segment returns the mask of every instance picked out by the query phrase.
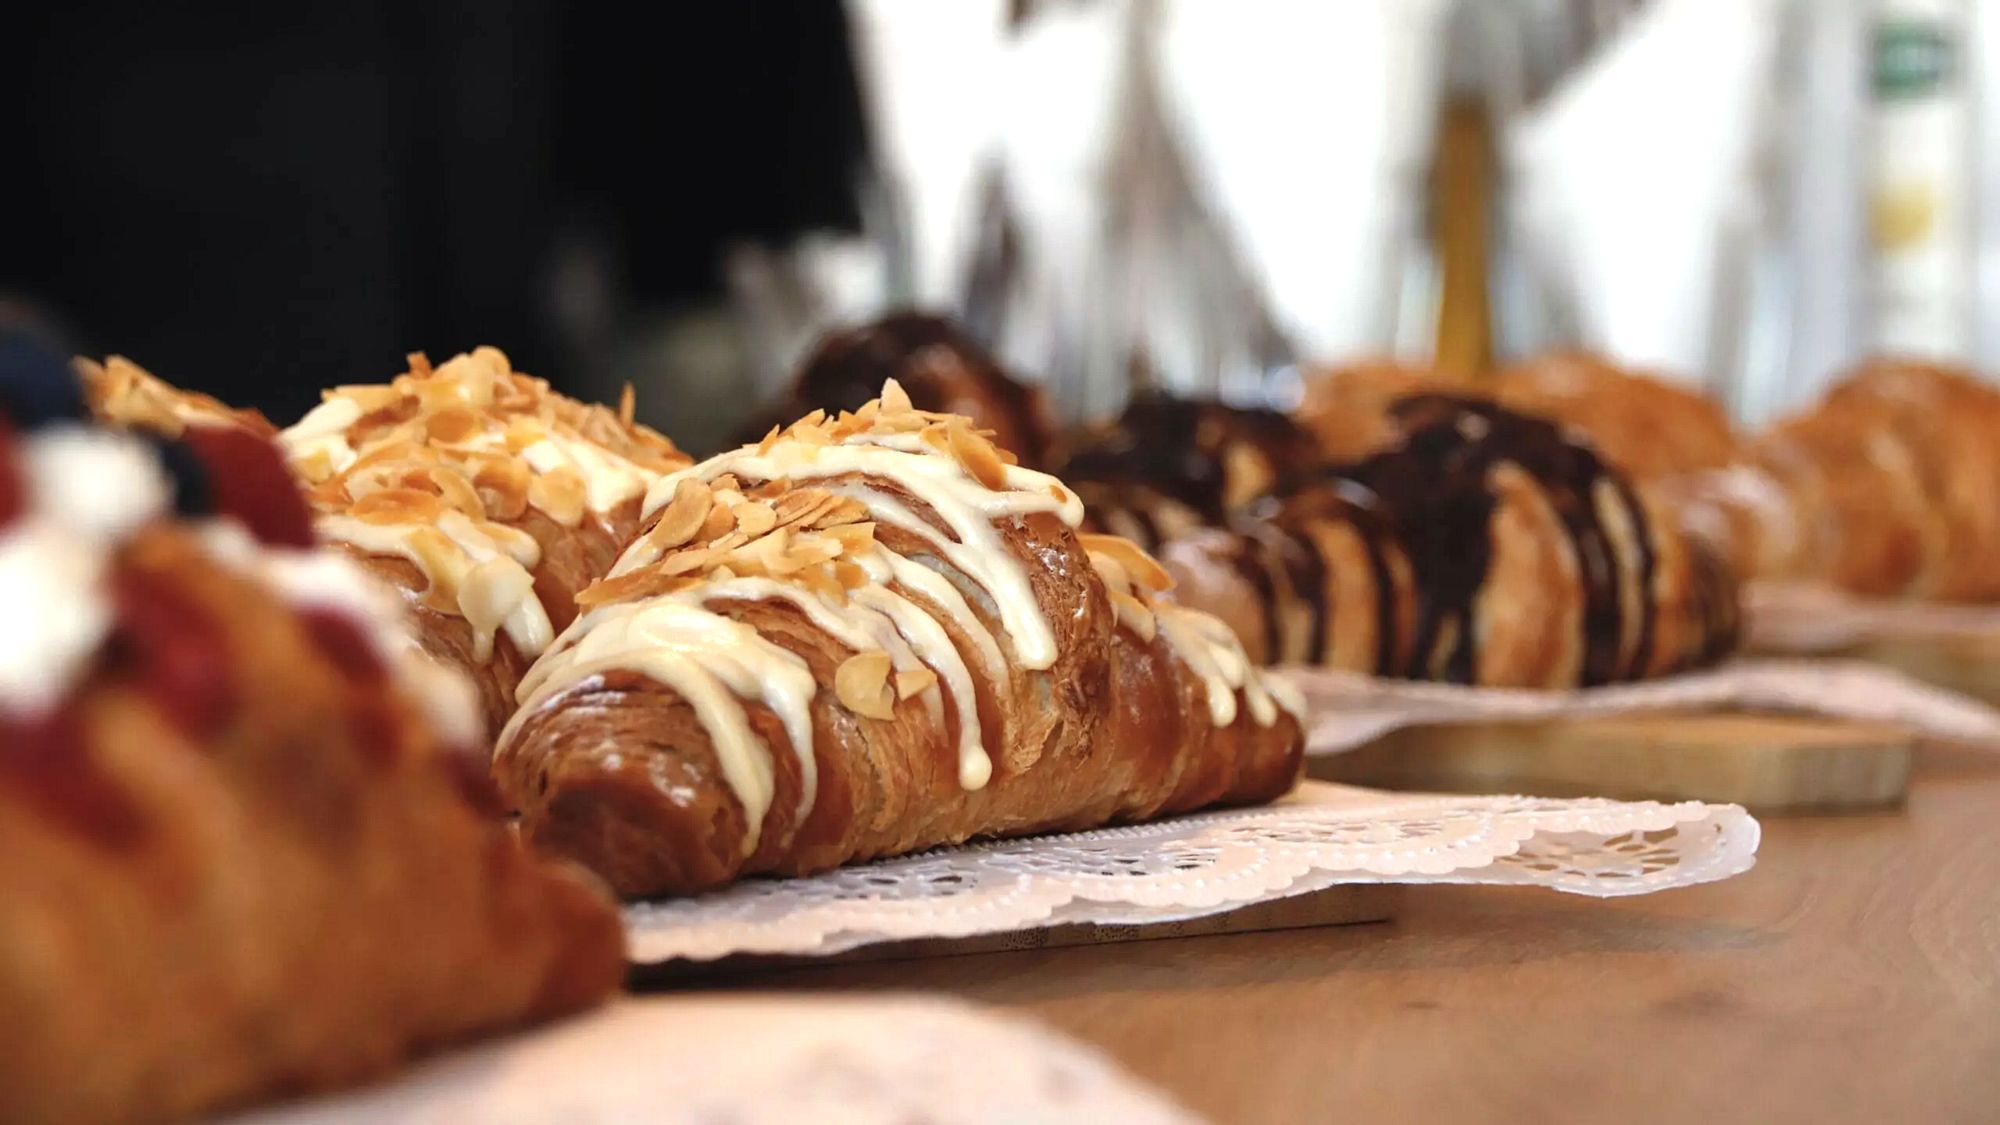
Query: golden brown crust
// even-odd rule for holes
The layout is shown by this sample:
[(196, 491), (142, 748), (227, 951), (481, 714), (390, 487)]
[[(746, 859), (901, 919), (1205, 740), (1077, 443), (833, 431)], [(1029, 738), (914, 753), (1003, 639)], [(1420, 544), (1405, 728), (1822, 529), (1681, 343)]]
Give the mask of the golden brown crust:
[(1312, 372), (1306, 378), (1304, 396), (1294, 416), (1316, 436), (1327, 458), (1337, 461), (1355, 461), (1395, 441), (1397, 432), (1388, 409), (1396, 400), (1416, 393), (1447, 388), (1447, 380), (1426, 369), (1386, 359), (1356, 363)]
[(1582, 433), (1611, 460), (1636, 480), (1649, 482), (1727, 466), (1737, 458), (1739, 442), (1720, 402), (1698, 391), (1614, 365), (1600, 357), (1578, 352), (1553, 352), (1495, 372), (1487, 391), (1504, 405), (1522, 412), (1556, 419)]
[[(629, 667), (601, 668), (530, 704), (497, 749), (494, 772), (534, 844), (592, 866), (625, 895), (689, 893), (754, 873), (796, 874), (968, 839), (1069, 829), (1211, 805), (1269, 800), (1292, 786), (1301, 762), (1302, 732), (1295, 717), (1273, 706), (1260, 723), (1247, 699), (1221, 726), (1210, 715), (1209, 683), (1193, 671), (1137, 589), (1103, 577), (1103, 566), (1147, 568), (1130, 545), (1099, 544), (1123, 563), (1101, 564), (1058, 515), (1042, 510), (997, 520), (1001, 551), (1026, 576), (1034, 607), (1053, 632), (1054, 661), (1042, 669), (1028, 669), (995, 601), (924, 534), (888, 523), (854, 524), (855, 514), (827, 508), (833, 530), (869, 528), (871, 547), (944, 577), (965, 599), (959, 611), (897, 578), (869, 584), (908, 601), (943, 628), (956, 663), (979, 669), (979, 635), (990, 636), (1002, 651), (1005, 677), (970, 676), (991, 779), (970, 788), (962, 781), (957, 704), (922, 692), (883, 698), (876, 717), (841, 685), (843, 671), (864, 654), (833, 636), (789, 599), (702, 597), (710, 582), (776, 574), (795, 586), (810, 586), (824, 567), (852, 565), (845, 556), (797, 568), (737, 533), (755, 505), (799, 499), (814, 511), (813, 492), (867, 493), (868, 503), (908, 510), (936, 535), (949, 534), (948, 520), (898, 478), (857, 472), (754, 488), (714, 530), (721, 539), (675, 540), (664, 555), (585, 593), (589, 605), (614, 588), (620, 598), (691, 597), (705, 613), (745, 625), (801, 662), (817, 686), (808, 707), (818, 791), (800, 816), (805, 781), (783, 718), (761, 699), (741, 699), (749, 725), (776, 769), (768, 811), (755, 825), (742, 796), (728, 784), (715, 730), (681, 694)], [(771, 532), (800, 552), (823, 544), (808, 521)], [(957, 457), (966, 434), (957, 419), (933, 422)], [(1138, 608), (1122, 623), (1117, 598)]]
[(120, 570), (174, 590), (217, 627), (229, 661), (231, 711), (222, 727), (198, 737), (171, 719), (115, 653), (71, 697), (81, 741), (55, 772), (21, 773), (23, 744), (0, 777), (0, 1080), (11, 1121), (172, 1120), (270, 1096), (359, 1082), (437, 1045), (583, 1008), (617, 987), (623, 972), (621, 924), (594, 879), (532, 858), (503, 823), (464, 795), (483, 776), (434, 739), (405, 701), (359, 683), (263, 585), (223, 570), (181, 533), (159, 528), (128, 547)]

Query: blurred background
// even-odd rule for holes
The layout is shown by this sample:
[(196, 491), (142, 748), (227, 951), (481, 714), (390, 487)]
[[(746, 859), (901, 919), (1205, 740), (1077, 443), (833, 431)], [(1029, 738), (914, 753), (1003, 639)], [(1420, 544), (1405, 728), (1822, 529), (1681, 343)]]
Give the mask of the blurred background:
[(625, 4), (521, 0), (175, 6), (80, 0), (28, 14), (0, 44), (12, 156), (0, 178), (0, 319), (50, 324), (81, 352), (126, 354), (166, 378), (292, 420), (329, 384), (387, 379), (413, 348), (444, 356), (489, 341), (572, 393), (607, 399), (633, 381), (644, 417), (697, 451), (724, 441), (824, 327), (909, 303), (956, 312), (1074, 421), (1114, 411), (1137, 382), (1283, 406), (1302, 366), (1390, 356), (1466, 373), (1552, 346), (1578, 345), (1713, 391), (1747, 424), (1801, 404), (1862, 355), (1888, 350), (2000, 369), (1999, 0), (833, 0), (682, 5), (660, 29), (636, 27)]

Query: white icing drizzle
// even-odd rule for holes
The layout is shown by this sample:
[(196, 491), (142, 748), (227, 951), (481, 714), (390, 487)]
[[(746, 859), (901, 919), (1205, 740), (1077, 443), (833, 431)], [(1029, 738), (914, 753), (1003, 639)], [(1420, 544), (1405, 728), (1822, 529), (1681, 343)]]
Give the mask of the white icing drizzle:
[(321, 516), (316, 525), (325, 538), (346, 542), (368, 553), (406, 558), (425, 575), (434, 589), (454, 591), (457, 610), (474, 628), (475, 660), (489, 660), (496, 630), (504, 631), (515, 650), (530, 658), (543, 652), (554, 639), (552, 623), (534, 590), (531, 570), (540, 560), (540, 546), (529, 534), (504, 525), (473, 521), (461, 512), (447, 511), (433, 525), (377, 524), (343, 515)]
[(506, 743), (527, 717), (565, 689), (592, 676), (615, 670), (633, 671), (670, 688), (687, 701), (710, 736), (726, 782), (738, 798), (746, 817), (745, 850), (754, 850), (776, 791), (771, 749), (752, 730), (740, 699), (758, 699), (779, 718), (799, 760), (803, 792), (801, 811), (809, 811), (818, 791), (809, 704), (818, 686), (803, 659), (763, 638), (751, 627), (675, 597), (667, 596), (601, 607), (579, 617), (555, 646), (532, 667), (517, 692), (522, 705), (498, 740)]
[(1056, 660), (1054, 634), (1035, 599), (1024, 566), (1007, 549), (994, 520), (1052, 511), (1073, 529), (1081, 523), (1084, 508), (1075, 495), (1063, 488), (1061, 501), (1051, 489), (1062, 489), (1055, 477), (1014, 466), (1005, 466), (1005, 489), (987, 489), (950, 456), (890, 448), (884, 442), (907, 436), (915, 449), (924, 449), (918, 436), (863, 433), (837, 445), (816, 445), (793, 438), (781, 438), (761, 454), (754, 445), (721, 455), (663, 478), (650, 489), (644, 510), (649, 516), (670, 500), (680, 480), (692, 476), (706, 481), (727, 473), (751, 481), (803, 480), (845, 475), (870, 476), (888, 480), (931, 507), (950, 530), (955, 543), (892, 497), (863, 484), (837, 490), (863, 501), (873, 518), (926, 537), (938, 554), (988, 591), (1021, 665), (1034, 671), (1049, 668)]
[(114, 615), (100, 585), (112, 549), (136, 528), (166, 509), (171, 487), (146, 445), (124, 434), (58, 424), (27, 435), (20, 443), (19, 456), (29, 508), (0, 533), (0, 586), (13, 603), (5, 627), (0, 629), (0, 709), (31, 716), (46, 713), (66, 696), (111, 627)]
[(1281, 687), (1257, 673), (1233, 632), (1214, 616), (1167, 603), (1155, 603), (1151, 607), (1160, 629), (1178, 655), (1203, 682), (1211, 719), (1216, 727), (1228, 726), (1236, 720), (1238, 691), (1248, 704), (1252, 719), (1260, 728), (1273, 725), (1281, 708), (1297, 717), (1303, 713), (1302, 701), (1288, 684)]

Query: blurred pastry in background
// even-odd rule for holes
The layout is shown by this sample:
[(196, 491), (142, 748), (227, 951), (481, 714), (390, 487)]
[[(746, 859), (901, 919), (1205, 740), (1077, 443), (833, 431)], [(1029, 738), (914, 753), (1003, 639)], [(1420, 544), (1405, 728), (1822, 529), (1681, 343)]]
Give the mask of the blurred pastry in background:
[(1210, 610), (1232, 625), (1254, 660), (1314, 664), (1385, 676), (1511, 687), (1568, 688), (1655, 676), (1714, 662), (1733, 648), (1738, 630), (1735, 578), (1707, 546), (1689, 535), (1591, 447), (1555, 424), (1474, 397), (1427, 394), (1400, 399), (1388, 412), (1399, 437), (1388, 447), (1355, 463), (1328, 466), (1290, 482), (1227, 528), (1196, 532), (1161, 548), (1183, 604)]
[(1499, 402), (1516, 411), (1555, 419), (1587, 436), (1596, 448), (1637, 481), (1651, 482), (1726, 466), (1737, 457), (1739, 443), (1722, 403), (1698, 390), (1658, 377), (1639, 374), (1582, 352), (1553, 352), (1499, 370), (1483, 388)]
[(101, 421), (125, 428), (139, 429), (175, 438), (190, 424), (235, 425), (267, 437), (275, 435), (277, 429), (258, 411), (233, 408), (210, 396), (178, 388), (162, 380), (126, 358), (113, 355), (101, 362), (79, 357), (73, 364), (77, 377), (82, 381), (92, 414)]
[(1883, 359), (1866, 364), (1833, 387), (1814, 407), (1776, 423), (1752, 442), (1745, 465), (1708, 481), (1704, 495), (1743, 542), (1743, 554), (1759, 577), (1820, 582), (1861, 595), (1978, 603), (2000, 599), (2000, 435), (2000, 392), (1968, 372), (1924, 362)]
[(490, 784), (472, 689), (409, 643), (397, 600), (342, 555), (315, 548), (307, 512), (276, 448), (244, 425), (191, 423), (177, 442), (92, 428), (78, 384), (59, 358), (25, 368), (9, 359), (0, 365), (0, 570), (12, 608), (0, 648), (0, 1117), (25, 1123), (178, 1120), (266, 1097), (362, 1081), (429, 1047), (578, 1010), (614, 991), (623, 976), (622, 930), (607, 895), (588, 875), (528, 854), (506, 822)]
[(787, 395), (758, 412), (743, 434), (745, 442), (755, 442), (774, 427), (782, 427), (818, 408), (830, 415), (856, 410), (878, 395), (885, 380), (895, 379), (918, 409), (965, 416), (1027, 467), (1046, 467), (1053, 447), (1054, 427), (1041, 390), (1010, 375), (988, 351), (948, 318), (912, 311), (891, 313), (871, 323), (827, 333), (809, 353)]
[(1382, 360), (1325, 368), (1306, 374), (1302, 400), (1294, 412), (1296, 419), (1317, 437), (1327, 459), (1338, 461), (1356, 461), (1389, 444), (1396, 437), (1390, 408), (1395, 401), (1411, 394), (1454, 387), (1464, 390), (1464, 384), (1450, 383), (1426, 368)]
[(665, 437), (633, 421), (630, 390), (618, 410), (576, 402), (552, 391), (544, 381), (513, 370), (504, 352), (486, 346), (433, 367), (421, 353), (410, 356), (410, 369), (388, 384), (337, 387), (325, 392), (323, 403), (278, 436), (294, 470), (308, 485), (307, 496), (320, 535), (341, 545), (409, 598), (427, 651), (468, 671), (480, 689), (492, 731), (511, 716), (520, 675), (576, 615), (575, 594), (605, 573), (640, 527), (640, 505), (649, 487), (663, 475), (690, 463)]
[(1150, 548), (1201, 526), (1222, 526), (1230, 515), (1266, 493), (1285, 476), (1315, 467), (1324, 459), (1314, 435), (1280, 411), (1233, 407), (1219, 402), (1175, 398), (1154, 390), (1137, 395), (1116, 420), (1084, 430), (1070, 440), (1058, 474), (1085, 502), (1088, 523)]

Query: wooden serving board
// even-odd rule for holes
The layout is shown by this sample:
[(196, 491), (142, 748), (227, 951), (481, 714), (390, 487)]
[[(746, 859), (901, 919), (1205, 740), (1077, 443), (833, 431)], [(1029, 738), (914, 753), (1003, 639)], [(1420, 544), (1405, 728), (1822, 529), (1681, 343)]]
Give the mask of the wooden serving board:
[(1727, 802), (1766, 812), (1864, 808), (1900, 802), (1907, 787), (1914, 737), (1900, 728), (1849, 721), (1739, 713), (1694, 712), (1642, 714), (1518, 722), (1488, 722), (1404, 728), (1353, 751), (1309, 759), (1309, 774), (1321, 779), (1388, 789)]
[(1188, 920), (1139, 925), (1070, 924), (961, 938), (938, 938), (879, 943), (824, 957), (738, 955), (709, 962), (672, 962), (632, 966), (630, 984), (637, 989), (737, 972), (778, 968), (891, 961), (1198, 936), (1382, 922), (1394, 917), (1404, 887), (1388, 884), (1353, 884), (1338, 886)]

